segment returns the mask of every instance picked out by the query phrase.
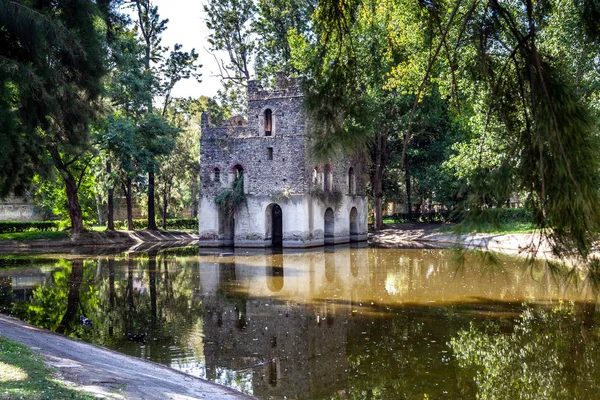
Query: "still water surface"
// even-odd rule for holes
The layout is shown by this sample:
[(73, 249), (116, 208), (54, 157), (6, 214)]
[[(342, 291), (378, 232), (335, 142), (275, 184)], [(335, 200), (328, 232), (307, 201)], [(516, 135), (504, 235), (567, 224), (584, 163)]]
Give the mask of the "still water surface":
[[(595, 286), (576, 274), (561, 278), (540, 264), (530, 268), (516, 259), (502, 258), (490, 264), (481, 255), (471, 254), (459, 260), (452, 250), (409, 250), (337, 247), (281, 254), (207, 252), (196, 247), (105, 256), (0, 257), (0, 311), (56, 331), (138, 357), (145, 358), (229, 386), (262, 399), (555, 399), (596, 399), (600, 391), (600, 338), (597, 326)], [(81, 325), (81, 314), (93, 321), (92, 325)]]

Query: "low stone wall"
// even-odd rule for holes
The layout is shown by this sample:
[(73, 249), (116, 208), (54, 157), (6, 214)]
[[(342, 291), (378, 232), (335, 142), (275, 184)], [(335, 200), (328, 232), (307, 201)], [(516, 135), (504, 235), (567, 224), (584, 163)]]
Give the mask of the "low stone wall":
[(26, 199), (12, 196), (4, 202), (0, 202), (0, 221), (33, 221), (44, 220), (44, 213), (31, 203), (26, 201)]

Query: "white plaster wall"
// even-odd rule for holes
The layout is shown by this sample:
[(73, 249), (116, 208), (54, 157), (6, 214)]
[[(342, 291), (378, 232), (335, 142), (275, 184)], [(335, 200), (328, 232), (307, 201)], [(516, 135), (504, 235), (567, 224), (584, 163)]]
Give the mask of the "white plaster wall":
[[(249, 195), (247, 199), (247, 204), (239, 209), (235, 219), (235, 246), (244, 247), (271, 247), (271, 227), (268, 222), (270, 215), (269, 206), (277, 204), (282, 208), (283, 247), (310, 247), (324, 245), (324, 215), (328, 206), (309, 195), (298, 195), (282, 201), (275, 201), (269, 196), (255, 196)], [(334, 244), (350, 242), (350, 212), (353, 207), (357, 207), (358, 229), (358, 240), (367, 240), (367, 201), (365, 197), (359, 196), (350, 197), (344, 196), (340, 205), (334, 211)], [(199, 206), (200, 234), (202, 244), (208, 244), (210, 240), (217, 240), (219, 232), (218, 209), (212, 197), (201, 197)]]
[[(335, 244), (350, 242), (350, 212), (353, 207), (357, 207), (358, 231), (358, 240), (366, 240), (368, 228), (367, 223), (368, 212), (367, 205), (367, 199), (363, 196), (344, 196), (341, 203), (338, 207), (334, 209), (334, 240)], [(326, 209), (329, 207), (313, 197), (313, 211), (312, 215), (313, 235), (315, 237), (323, 238), (325, 226), (324, 217)]]
[(218, 210), (213, 197), (201, 196), (199, 203), (199, 230), (200, 240), (217, 240), (219, 231), (218, 220)]
[(267, 210), (270, 205), (276, 204), (280, 206), (282, 210), (282, 219), (283, 247), (303, 247), (309, 238), (310, 233), (308, 225), (308, 220), (306, 209), (305, 196), (294, 196), (284, 201), (273, 201), (269, 196), (250, 196), (247, 200), (247, 206), (242, 207), (236, 218), (235, 235), (235, 245), (246, 247), (267, 247), (271, 245), (271, 237), (270, 226), (267, 226), (267, 219), (270, 219)]
[(23, 204), (0, 204), (0, 221), (30, 221), (41, 220), (43, 219), (43, 215), (37, 211), (37, 210), (33, 205), (29, 204), (21, 203)]

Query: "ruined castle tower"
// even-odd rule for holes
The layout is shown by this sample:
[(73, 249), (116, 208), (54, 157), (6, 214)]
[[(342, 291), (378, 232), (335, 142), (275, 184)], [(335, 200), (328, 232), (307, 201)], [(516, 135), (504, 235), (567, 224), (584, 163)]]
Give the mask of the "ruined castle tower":
[[(254, 80), (248, 83), (248, 120), (240, 116), (231, 117), (220, 127), (210, 127), (208, 114), (202, 115), (201, 158), (201, 190), (199, 208), (200, 246), (271, 247), (300, 248), (367, 240), (367, 201), (365, 193), (366, 166), (358, 158), (342, 157), (324, 164), (311, 161), (309, 125), (305, 117), (302, 92), (296, 79), (280, 79), (274, 91), (265, 91)], [(244, 202), (233, 212), (218, 205), (216, 200), (237, 185), (238, 194), (243, 190)]]

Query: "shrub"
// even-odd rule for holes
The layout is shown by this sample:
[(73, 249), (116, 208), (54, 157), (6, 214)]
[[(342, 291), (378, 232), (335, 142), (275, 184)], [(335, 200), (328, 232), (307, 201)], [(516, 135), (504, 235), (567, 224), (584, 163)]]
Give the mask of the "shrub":
[(29, 231), (36, 232), (55, 231), (59, 229), (59, 221), (0, 221), (0, 233), (8, 233), (25, 232)]
[[(194, 218), (174, 218), (172, 219), (167, 219), (166, 225), (167, 229), (198, 229), (198, 219)], [(133, 219), (133, 226), (134, 230), (142, 230), (147, 229), (148, 225), (147, 223), (147, 219)], [(127, 221), (114, 220), (115, 229), (127, 229)], [(162, 221), (157, 219), (157, 226), (162, 226)]]

